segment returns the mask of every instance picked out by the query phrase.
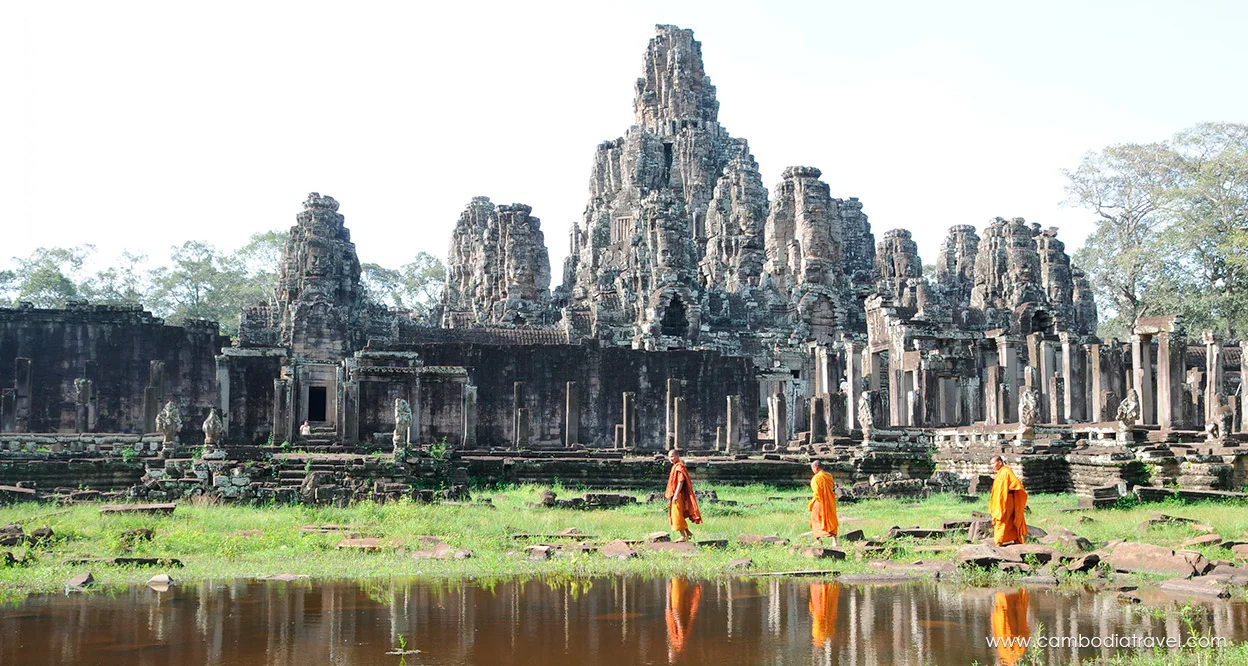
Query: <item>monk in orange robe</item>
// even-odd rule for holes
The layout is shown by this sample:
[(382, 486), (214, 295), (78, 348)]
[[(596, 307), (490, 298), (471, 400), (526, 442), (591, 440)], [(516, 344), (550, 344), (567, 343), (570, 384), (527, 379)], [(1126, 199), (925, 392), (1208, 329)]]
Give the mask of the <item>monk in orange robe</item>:
[(838, 520), (836, 506), (835, 484), (831, 475), (822, 469), (820, 461), (812, 460), (810, 464), (813, 474), (810, 484), (813, 493), (813, 497), (808, 505), (812, 533), (816, 540), (820, 540), (825, 537), (831, 537), (833, 546), (837, 546)]
[(702, 524), (702, 519), (693, 488), (690, 475), (677, 450), (673, 449), (668, 452), (668, 458), (672, 466), (670, 470), (665, 494), (669, 501), (669, 520), (672, 528), (680, 534), (675, 542), (683, 542), (693, 538), (688, 526), (688, 521), (698, 524)]
[(1027, 528), (1024, 514), (1028, 495), (1021, 482), (1010, 467), (1006, 466), (1001, 456), (994, 456), (991, 461), (996, 474), (990, 498), (990, 510), (994, 531), (994, 541), (996, 545), (1020, 544), (1025, 543)]
[(997, 650), (1000, 663), (1004, 666), (1014, 666), (1026, 653), (1026, 640), (1031, 636), (1027, 620), (1029, 602), (1027, 592), (1021, 588), (1016, 594), (997, 593), (991, 620), (994, 636), (997, 641)]
[(688, 581), (683, 578), (674, 578), (670, 580), (668, 602), (665, 612), (669, 641), (669, 663), (674, 663), (684, 650), (694, 621), (698, 612), (702, 589), (701, 585), (694, 586), (692, 590), (688, 590)]
[(835, 583), (810, 584), (810, 593), (809, 610), (812, 621), (811, 635), (813, 645), (818, 648), (822, 648), (834, 637), (839, 603), (839, 584)]

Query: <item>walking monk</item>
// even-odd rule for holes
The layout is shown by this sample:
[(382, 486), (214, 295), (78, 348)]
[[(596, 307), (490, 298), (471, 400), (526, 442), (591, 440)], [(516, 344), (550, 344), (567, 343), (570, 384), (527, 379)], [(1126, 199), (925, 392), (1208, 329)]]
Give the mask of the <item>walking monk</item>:
[(668, 458), (672, 465), (670, 472), (665, 494), (669, 501), (669, 517), (672, 528), (681, 534), (674, 542), (684, 542), (692, 538), (692, 533), (689, 529), (687, 520), (701, 525), (702, 520), (687, 467), (681, 460), (677, 450), (673, 449), (668, 452)]
[(810, 524), (813, 536), (818, 540), (830, 536), (833, 546), (837, 546), (837, 534), (839, 524), (836, 507), (835, 483), (830, 474), (823, 470), (820, 461), (812, 460), (810, 464), (813, 475), (810, 484), (813, 493), (813, 497), (807, 506), (810, 512)]
[(1027, 500), (1027, 493), (1022, 484), (1011, 468), (1005, 465), (1001, 456), (993, 456), (991, 463), (996, 473), (990, 498), (990, 510), (994, 531), (994, 541), (996, 545), (1008, 545), (1012, 543), (1024, 543), (1027, 530), (1024, 514)]

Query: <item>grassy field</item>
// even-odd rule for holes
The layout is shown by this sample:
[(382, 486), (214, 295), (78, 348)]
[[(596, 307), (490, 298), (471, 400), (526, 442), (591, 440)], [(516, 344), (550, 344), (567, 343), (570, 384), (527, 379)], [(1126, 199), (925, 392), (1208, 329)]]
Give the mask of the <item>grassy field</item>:
[[(292, 506), (251, 507), (181, 504), (173, 515), (101, 515), (96, 505), (77, 505), (62, 513), (54, 506), (26, 504), (0, 507), (0, 525), (21, 521), (26, 531), (50, 526), (57, 536), (51, 543), (31, 549), (34, 563), (0, 569), (0, 598), (14, 600), (31, 593), (59, 591), (70, 576), (89, 570), (103, 586), (145, 581), (161, 569), (64, 565), (65, 558), (130, 556), (179, 558), (186, 567), (168, 571), (176, 580), (224, 579), (286, 573), (331, 578), (364, 578), (419, 575), (451, 578), (550, 574), (575, 577), (620, 574), (713, 576), (727, 571), (732, 559), (752, 557), (752, 572), (828, 568), (847, 573), (868, 572), (867, 560), (812, 561), (775, 545), (743, 546), (735, 541), (739, 534), (778, 535), (796, 541), (808, 528), (805, 493), (762, 487), (715, 487), (719, 497), (739, 504), (703, 504), (704, 525), (693, 526), (696, 538), (729, 538), (728, 549), (705, 549), (693, 558), (651, 552), (629, 561), (610, 560), (595, 554), (537, 562), (526, 560), (522, 547), (533, 542), (511, 538), (515, 532), (551, 533), (574, 526), (600, 543), (616, 538), (639, 539), (648, 533), (667, 529), (665, 503), (641, 504), (618, 509), (591, 511), (531, 508), (543, 488), (528, 486), (475, 494), (492, 498), (494, 505), (445, 506), (414, 503), (360, 504), (347, 508)], [(1179, 523), (1140, 531), (1138, 525), (1153, 513), (1164, 512), (1212, 525), (1224, 538), (1238, 537), (1248, 532), (1248, 512), (1218, 504), (1154, 504), (1092, 512), (1060, 512), (1076, 503), (1073, 496), (1032, 496), (1030, 523), (1051, 531), (1061, 525), (1097, 543), (1120, 537), (1173, 546), (1202, 533)], [(916, 503), (897, 500), (871, 500), (840, 506), (841, 532), (860, 529), (869, 537), (883, 534), (891, 526), (939, 527), (942, 520), (968, 518), (972, 510), (986, 510), (986, 501), (972, 505), (952, 496), (938, 496)], [(342, 534), (302, 534), (302, 525), (344, 524), (398, 547), (374, 553), (335, 549)], [(475, 553), (471, 559), (455, 561), (418, 560), (419, 535), (432, 535)], [(952, 551), (934, 552), (906, 542), (892, 558), (905, 561), (951, 558)], [(129, 544), (121, 535), (140, 527), (156, 531), (153, 540)], [(1229, 551), (1206, 547), (1199, 550), (1212, 559), (1233, 559)], [(998, 577), (975, 577), (977, 584), (1001, 582)], [(1095, 522), (1079, 524), (1082, 515), (1091, 515)], [(16, 548), (13, 555), (23, 558), (26, 548)], [(573, 493), (556, 487), (562, 498)]]

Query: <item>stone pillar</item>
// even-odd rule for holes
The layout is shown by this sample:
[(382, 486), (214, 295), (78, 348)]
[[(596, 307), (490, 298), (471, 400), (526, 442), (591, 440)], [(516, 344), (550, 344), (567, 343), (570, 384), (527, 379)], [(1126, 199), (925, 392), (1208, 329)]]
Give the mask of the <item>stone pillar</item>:
[(1107, 390), (1103, 377), (1102, 356), (1102, 345), (1098, 343), (1092, 343), (1085, 346), (1088, 365), (1086, 369), (1089, 387), (1088, 400), (1088, 410), (1087, 417), (1090, 422), (1102, 422), (1107, 420), (1103, 396), (1103, 391)]
[(845, 425), (847, 432), (858, 428), (857, 406), (863, 387), (863, 351), (861, 343), (848, 341), (844, 343), (846, 352), (845, 369), (845, 378), (847, 386), (845, 417)]
[(1005, 397), (1001, 403), (998, 417), (1001, 424), (1017, 422), (1017, 411), (1018, 381), (1019, 371), (1018, 353), (1016, 341), (1000, 337), (997, 339), (999, 365), (1002, 371), (1001, 391)]
[(360, 442), (359, 431), (359, 382), (348, 378), (343, 387), (343, 412), (341, 416), (341, 429), (344, 442), (349, 443), (356, 443)]
[(677, 426), (675, 418), (675, 400), (681, 396), (681, 380), (669, 378), (666, 382), (665, 415), (665, 430), (664, 445), (666, 449), (672, 449), (675, 445), (675, 430)]
[(768, 399), (769, 424), (775, 446), (787, 446), (789, 439), (787, 411), (784, 393), (777, 392)]
[(904, 374), (902, 370), (903, 359), (890, 356), (888, 373), (889, 415), (889, 426), (903, 426), (908, 424), (906, 417), (908, 411), (908, 392), (904, 389)]
[(1064, 378), (1063, 407), (1063, 414), (1069, 422), (1082, 422), (1087, 420), (1085, 391), (1086, 379), (1082, 350), (1076, 338), (1067, 332), (1062, 332), (1059, 336), (1061, 341), (1062, 373)]
[(93, 382), (89, 379), (82, 378), (74, 380), (75, 394), (75, 433), (90, 432), (92, 429), (90, 419), (90, 405), (92, 400)]
[(565, 384), (565, 446), (570, 447), (580, 443), (580, 421), (581, 401), (580, 382), (570, 381)]
[(153, 360), (149, 362), (149, 378), (144, 394), (144, 433), (156, 433), (156, 416), (160, 412), (162, 405), (161, 399), (164, 392), (164, 361)]
[(514, 447), (527, 446), (529, 437), (528, 426), (528, 419), (525, 382), (517, 381), (513, 383), (513, 431), (512, 442)]
[(813, 396), (809, 401), (810, 444), (827, 441), (827, 424), (825, 418), (825, 398), (820, 396)]
[[(1204, 331), (1203, 340), (1206, 350), (1204, 422), (1208, 423), (1213, 422), (1216, 418), (1213, 413), (1219, 402), (1217, 398), (1225, 395), (1225, 385), (1223, 351), (1223, 344), (1212, 331)], [(1241, 375), (1241, 385), (1244, 380), (1248, 379), (1248, 375)]]
[(992, 426), (1003, 423), (1002, 409), (1004, 401), (1003, 391), (1003, 370), (998, 364), (987, 368), (984, 396), (985, 406), (984, 421), (985, 425)]
[(675, 396), (673, 403), (673, 418), (671, 438), (672, 447), (684, 451), (689, 450), (689, 433), (690, 425), (688, 401), (682, 396)]
[(624, 426), (621, 424), (616, 424), (614, 427), (614, 432), (613, 445), (615, 449), (622, 449), (623, 447)]
[(1154, 407), (1154, 384), (1152, 372), (1151, 345), (1151, 336), (1135, 334), (1131, 336), (1133, 379), (1133, 386), (1136, 390), (1139, 398), (1141, 414), (1140, 424), (1157, 425)]
[(630, 449), (638, 446), (637, 436), (636, 399), (636, 392), (623, 392), (623, 418), (621, 444), (623, 448)]
[(218, 388), (217, 403), (218, 414), (221, 419), (221, 431), (218, 436), (216, 444), (219, 446), (229, 441), (230, 419), (230, 378), (228, 358), (224, 356), (216, 356), (215, 360), (217, 384)]
[[(274, 379), (274, 388), (273, 431), (273, 444), (278, 445), (284, 442), (289, 442), (293, 439), (290, 429), (290, 381), (283, 379)], [(154, 427), (154, 420), (152, 426)]]
[(462, 422), (461, 426), (462, 434), (462, 447), (466, 449), (475, 449), (477, 445), (477, 386), (465, 383), (462, 390)]
[(32, 406), (32, 358), (19, 357), (15, 359), (15, 432), (30, 432), (30, 421)]
[(728, 395), (726, 401), (726, 437), (722, 451), (726, 453), (734, 453), (744, 448), (747, 443), (742, 440), (743, 430), (743, 415), (741, 409), (741, 395)]
[(1164, 429), (1183, 427), (1181, 399), (1184, 368), (1185, 364), (1183, 357), (1187, 345), (1182, 334), (1162, 331), (1157, 334), (1158, 345), (1157, 366), (1157, 423)]
[(714, 450), (718, 452), (724, 451), (726, 447), (726, 439), (725, 428), (722, 426), (717, 426), (716, 431), (716, 436)]
[(0, 390), (0, 433), (11, 433), (16, 431), (16, 389), (6, 389)]
[(1248, 380), (1248, 340), (1244, 340), (1240, 342), (1241, 356), (1241, 370), (1240, 374), (1241, 380), (1241, 387), (1239, 391), (1240, 397), (1240, 402), (1238, 412), (1239, 428), (1239, 432), (1244, 432), (1248, 431), (1248, 387), (1244, 386), (1245, 381)]
[(1050, 378), (1050, 385), (1049, 398), (1050, 406), (1049, 410), (1051, 423), (1060, 424), (1066, 423), (1065, 410), (1065, 389), (1066, 379), (1060, 376), (1054, 376)]

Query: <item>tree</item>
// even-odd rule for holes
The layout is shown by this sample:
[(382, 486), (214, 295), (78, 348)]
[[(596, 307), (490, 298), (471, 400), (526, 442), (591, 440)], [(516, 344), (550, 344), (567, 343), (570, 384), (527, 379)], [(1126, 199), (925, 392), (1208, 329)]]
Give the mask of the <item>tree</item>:
[(140, 269), (147, 260), (147, 256), (124, 249), (114, 265), (96, 272), (94, 276), (79, 285), (79, 290), (83, 297), (93, 302), (110, 304), (131, 303), (141, 304), (145, 302), (150, 288), (148, 274)]
[(26, 258), (13, 258), (18, 267), (12, 273), (11, 282), (16, 284), (16, 301), (27, 301), (38, 307), (63, 307), (67, 301), (82, 298), (79, 275), (87, 259), (96, 249), (91, 244), (67, 248), (39, 248)]
[(373, 300), (391, 307), (411, 310), (419, 317), (432, 324), (439, 316), (441, 293), (445, 284), (445, 267), (437, 258), (425, 252), (419, 252), (413, 261), (397, 269), (389, 269), (373, 263), (362, 264), (362, 279), (368, 296)]
[(1126, 332), (1138, 316), (1174, 312), (1182, 315), (1189, 330), (1216, 329), (1231, 337), (1248, 334), (1248, 124), (1204, 123), (1178, 133), (1172, 140), (1161, 144), (1111, 146), (1098, 153), (1089, 153), (1075, 172), (1066, 172), (1068, 201), (1098, 213), (1097, 228), (1075, 258), (1090, 275), (1101, 311), (1113, 315), (1102, 323), (1102, 335)]
[(1075, 256), (1075, 261), (1089, 276), (1102, 318), (1101, 335), (1121, 335), (1129, 330), (1137, 317), (1147, 314), (1155, 303), (1148, 301), (1149, 283), (1159, 275), (1162, 266), (1157, 251), (1162, 223), (1160, 213), (1168, 201), (1175, 177), (1175, 154), (1166, 144), (1120, 144), (1086, 154), (1077, 170), (1062, 172), (1070, 180), (1066, 187), (1067, 203), (1090, 209), (1099, 217), (1096, 228)]

